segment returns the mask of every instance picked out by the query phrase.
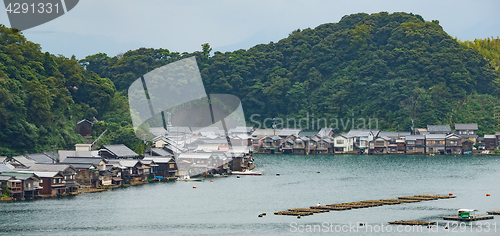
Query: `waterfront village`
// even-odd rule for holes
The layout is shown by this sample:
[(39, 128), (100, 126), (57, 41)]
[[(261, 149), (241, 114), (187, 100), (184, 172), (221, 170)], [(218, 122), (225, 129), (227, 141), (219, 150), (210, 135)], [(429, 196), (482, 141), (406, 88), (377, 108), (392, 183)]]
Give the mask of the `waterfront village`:
[(477, 136), (478, 124), (455, 124), (454, 132), (449, 125), (429, 125), (425, 128), (416, 128), (411, 132), (384, 132), (377, 130), (351, 130), (346, 133), (336, 134), (331, 128), (323, 128), (316, 134), (305, 136), (301, 129), (257, 129), (253, 127), (239, 126), (225, 132), (216, 127), (169, 127), (168, 130), (162, 127), (149, 128), (154, 137), (151, 147), (142, 154), (138, 154), (123, 144), (104, 145), (97, 150), (96, 144), (99, 139), (92, 141), (92, 121), (82, 120), (77, 125), (77, 132), (89, 139), (88, 143), (76, 144), (74, 150), (61, 150), (9, 157), (0, 157), (0, 194), (3, 201), (65, 196), (89, 192), (103, 191), (110, 188), (123, 187), (153, 182), (182, 180), (182, 176), (199, 177), (208, 176), (225, 177), (231, 174), (249, 172), (254, 168), (253, 153), (286, 154), (387, 154), (391, 153), (408, 154), (473, 154), (478, 153), (487, 154), (498, 148), (500, 139), (500, 132), (482, 137)]

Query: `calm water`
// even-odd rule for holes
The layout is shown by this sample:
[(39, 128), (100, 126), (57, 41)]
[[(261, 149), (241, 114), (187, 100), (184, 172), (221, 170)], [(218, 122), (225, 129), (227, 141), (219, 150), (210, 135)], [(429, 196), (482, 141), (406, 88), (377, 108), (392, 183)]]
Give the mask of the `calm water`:
[[(320, 230), (325, 234), (384, 235), (388, 232), (375, 233), (383, 225), (385, 231), (388, 220), (414, 220), (437, 221), (441, 224), (435, 234), (425, 227), (423, 232), (402, 234), (419, 235), (453, 235), (462, 229), (450, 227), (450, 232), (446, 232), (442, 216), (455, 215), (458, 208), (477, 208), (482, 215), (487, 211), (500, 210), (500, 158), (488, 156), (369, 156), (347, 155), (313, 156), (273, 155), (255, 155), (257, 170), (263, 170), (265, 175), (221, 178), (215, 178), (214, 181), (158, 183), (66, 198), (0, 204), (0, 234), (35, 235), (55, 234), (60, 235), (209, 235), (223, 234), (236, 235), (294, 235), (317, 224), (316, 233)], [(274, 216), (273, 211), (314, 205), (378, 199), (420, 194), (447, 194), (451, 192), (456, 195), (456, 199), (447, 199), (316, 214), (298, 219), (292, 216)], [(461, 235), (500, 235), (500, 216), (493, 220), (478, 222), (490, 224), (490, 232), (474, 223), (472, 229), (468, 226)], [(371, 231), (364, 228), (348, 229), (349, 224), (358, 226), (357, 222), (364, 222), (372, 227)], [(334, 229), (351, 231), (347, 233), (337, 233)], [(393, 235), (401, 235), (393, 225)], [(264, 212), (268, 215), (261, 218), (256, 216)]]

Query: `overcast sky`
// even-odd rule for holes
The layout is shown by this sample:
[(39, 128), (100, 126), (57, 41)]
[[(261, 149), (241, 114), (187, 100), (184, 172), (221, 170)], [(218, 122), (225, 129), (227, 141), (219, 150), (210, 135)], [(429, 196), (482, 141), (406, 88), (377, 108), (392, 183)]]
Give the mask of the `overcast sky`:
[[(464, 40), (494, 36), (500, 36), (500, 1), (492, 0), (475, 1), (467, 0), (440, 1), (436, 0), (404, 1), (395, 1), (346, 0), (342, 1), (312, 0), (214, 0), (210, 1), (202, 0), (81, 0), (73, 10), (60, 17), (42, 25), (24, 31), (24, 35), (31, 41), (41, 44), (43, 51), (66, 56), (76, 55), (78, 59), (101, 52), (112, 56), (142, 47), (164, 48), (171, 51), (186, 52), (201, 50), (201, 44), (208, 42), (215, 51), (232, 51), (243, 48), (247, 49), (257, 44), (279, 41), (295, 29), (314, 28), (321, 24), (338, 22), (342, 16), (355, 13), (400, 12), (410, 12), (421, 15), (426, 21), (439, 20), (445, 31), (452, 36)], [(0, 23), (10, 26), (6, 12), (0, 13)]]

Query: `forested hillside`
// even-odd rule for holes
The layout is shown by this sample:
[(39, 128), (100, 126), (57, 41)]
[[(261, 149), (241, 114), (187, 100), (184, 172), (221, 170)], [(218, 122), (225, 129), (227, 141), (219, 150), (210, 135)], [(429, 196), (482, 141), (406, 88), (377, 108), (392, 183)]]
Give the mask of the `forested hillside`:
[(53, 145), (59, 148), (72, 148), (75, 143), (84, 141), (75, 131), (75, 124), (82, 119), (96, 118), (101, 121), (94, 124), (94, 139), (107, 128), (102, 144), (123, 143), (140, 153), (140, 142), (135, 136), (131, 124), (126, 93), (128, 86), (140, 76), (156, 68), (189, 56), (196, 56), (207, 92), (232, 94), (240, 97), (248, 122), (251, 114), (261, 114), (260, 119), (277, 117), (299, 119), (308, 115), (327, 119), (378, 118), (379, 129), (409, 131), (412, 119), (418, 128), (430, 124), (453, 124), (459, 122), (478, 122), (481, 134), (499, 131), (500, 108), (500, 83), (498, 39), (477, 40), (473, 42), (461, 42), (449, 36), (436, 21), (426, 21), (419, 15), (400, 13), (390, 14), (384, 12), (376, 14), (357, 14), (345, 16), (337, 23), (324, 24), (312, 29), (298, 29), (282, 40), (254, 46), (248, 50), (229, 52), (212, 52), (209, 44), (202, 44), (202, 50), (191, 53), (170, 52), (166, 49), (139, 49), (113, 57), (102, 54), (91, 55), (79, 61), (41, 52), (40, 45), (28, 41), (17, 31), (0, 26), (0, 155), (10, 155), (51, 150)]
[[(339, 23), (324, 24), (312, 29), (297, 30), (278, 42), (258, 45), (249, 49), (223, 53), (217, 52), (210, 56), (210, 46), (204, 43), (202, 52), (195, 52), (204, 82), (209, 93), (227, 93), (237, 95), (242, 101), (248, 122), (251, 114), (261, 114), (260, 119), (276, 117), (293, 117), (297, 119), (313, 114), (317, 118), (367, 118), (378, 118), (381, 130), (409, 130), (413, 119), (417, 127), (429, 124), (453, 124), (459, 122), (479, 122), (480, 132), (493, 132), (497, 125), (492, 108), (499, 104), (500, 86), (499, 74), (476, 47), (470, 47), (449, 36), (436, 21), (426, 21), (419, 15), (400, 13), (390, 14), (383, 12), (376, 14), (356, 14), (343, 17)], [(108, 57), (102, 54), (90, 56), (81, 61), (86, 68), (112, 80), (119, 90), (127, 89), (129, 84), (147, 71), (189, 55), (170, 52), (162, 49), (141, 49), (130, 51), (119, 57)], [(492, 101), (487, 105), (481, 104), (471, 107), (477, 99)]]
[(51, 148), (62, 149), (66, 148), (73, 149), (75, 143), (83, 142), (82, 137), (75, 132), (75, 125), (79, 120), (95, 118), (106, 121), (95, 123), (96, 129), (102, 131), (107, 128), (111, 131), (104, 139), (104, 143), (112, 143), (116, 142), (125, 143), (132, 146), (138, 142), (133, 133), (133, 129), (130, 124), (130, 118), (127, 98), (117, 91), (112, 81), (88, 70), (84, 70), (76, 60), (41, 52), (40, 45), (28, 41), (18, 32), (0, 25), (0, 155), (11, 155), (53, 150)]

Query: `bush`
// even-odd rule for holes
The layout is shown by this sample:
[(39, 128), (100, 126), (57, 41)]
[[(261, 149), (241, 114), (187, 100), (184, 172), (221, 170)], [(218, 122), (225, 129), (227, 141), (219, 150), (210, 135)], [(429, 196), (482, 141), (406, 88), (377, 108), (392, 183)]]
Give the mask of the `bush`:
[(3, 193), (1, 196), (2, 197), (9, 197), (11, 196), (11, 192), (8, 188), (7, 185), (3, 185), (2, 187)]

